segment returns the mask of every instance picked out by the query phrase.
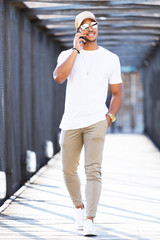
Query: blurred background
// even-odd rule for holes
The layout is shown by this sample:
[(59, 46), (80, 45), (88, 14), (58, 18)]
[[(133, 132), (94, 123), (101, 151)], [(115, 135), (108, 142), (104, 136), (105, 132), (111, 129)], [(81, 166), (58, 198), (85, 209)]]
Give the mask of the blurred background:
[[(126, 133), (141, 134), (147, 134), (159, 149), (160, 147), (160, 1), (134, 0), (135, 1), (107, 0), (103, 1), (89, 0), (73, 0), (41, 0), (35, 1), (29, 0), (25, 1), (21, 0), (1, 0), (0, 3), (0, 205), (8, 198), (21, 186), (41, 167), (46, 164), (48, 160), (60, 150), (59, 143), (59, 135), (60, 131), (59, 126), (64, 107), (65, 91), (66, 84), (60, 85), (53, 81), (52, 72), (56, 65), (58, 56), (61, 51), (72, 47), (73, 38), (75, 33), (74, 20), (76, 15), (82, 11), (88, 10), (93, 12), (97, 19), (99, 26), (98, 44), (117, 54), (120, 58), (123, 82), (123, 104), (117, 116), (117, 120), (108, 131), (109, 133), (128, 134)], [(108, 97), (106, 105), (110, 99)]]

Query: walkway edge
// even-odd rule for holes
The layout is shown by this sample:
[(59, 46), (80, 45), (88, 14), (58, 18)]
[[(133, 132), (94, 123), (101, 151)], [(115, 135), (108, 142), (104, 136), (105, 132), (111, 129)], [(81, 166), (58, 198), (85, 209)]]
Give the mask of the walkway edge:
[(59, 154), (60, 153), (56, 153), (47, 163), (47, 164), (40, 168), (26, 183), (21, 187), (8, 199), (4, 202), (2, 206), (0, 206), (0, 213), (1, 213), (16, 199), (21, 193), (25, 191), (25, 189), (31, 185), (31, 183), (32, 183), (42, 174), (47, 170), (49, 164), (55, 160)]

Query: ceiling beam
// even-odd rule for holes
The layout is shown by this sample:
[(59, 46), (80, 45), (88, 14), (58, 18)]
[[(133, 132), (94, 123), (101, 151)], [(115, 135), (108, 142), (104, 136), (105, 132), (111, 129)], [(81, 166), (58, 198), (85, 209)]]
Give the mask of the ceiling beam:
[[(146, 35), (137, 35), (131, 34), (127, 36), (127, 37), (126, 39), (126, 35), (118, 34), (120, 35), (107, 35), (109, 34), (103, 35), (99, 34), (98, 40), (101, 41), (111, 40), (122, 41), (150, 41), (159, 40), (159, 38), (151, 35), (148, 35), (146, 39)], [(64, 41), (73, 41), (73, 37), (71, 36), (69, 37), (55, 37), (58, 39), (62, 39)]]
[[(25, 0), (8, 0), (8, 1), (21, 9), (22, 14), (24, 14), (30, 19), (31, 23), (40, 28), (47, 34), (53, 38), (53, 41), (57, 41), (60, 45), (66, 49), (73, 47), (73, 40), (75, 33), (74, 20), (76, 15), (80, 12), (86, 10), (92, 11), (95, 15), (99, 24), (98, 33), (98, 44), (117, 54), (120, 58), (122, 66), (130, 65), (136, 67), (142, 65), (151, 52), (155, 51), (156, 47), (160, 45), (160, 5), (158, 1), (146, 0), (142, 1), (138, 0), (104, 0), (106, 1), (91, 0), (26, 0), (26, 2), (45, 3), (55, 3), (55, 6), (46, 7), (30, 8), (24, 4)], [(36, 15), (46, 15), (44, 16), (38, 16)]]
[[(103, 30), (104, 29), (99, 29), (98, 32), (99, 34), (110, 35), (128, 35), (132, 34), (137, 35), (152, 35), (156, 37), (156, 36), (160, 36), (160, 31), (152, 29), (121, 29), (121, 31), (118, 30), (120, 29), (116, 29), (110, 28), (109, 29)], [(56, 36), (62, 36), (62, 37), (64, 36), (71, 35), (73, 36), (75, 32), (76, 31), (71, 30), (61, 31), (59, 29), (57, 30), (53, 29), (49, 29), (45, 31), (52, 34), (54, 34)]]
[(10, 0), (10, 2), (15, 3), (20, 3), (25, 1), (26, 2), (49, 3), (54, 3), (69, 4), (67, 3), (76, 4), (85, 4), (85, 5), (89, 3), (90, 4), (95, 5), (104, 5), (108, 4), (113, 5), (118, 5), (123, 4), (121, 5), (128, 4), (141, 4), (145, 3), (146, 5), (147, 1), (150, 6), (152, 1), (153, 5), (154, 3), (155, 5), (158, 0), (127, 0), (105, 0), (101, 1), (93, 0)]
[(33, 15), (44, 14), (64, 15), (63, 14), (67, 15), (71, 15), (75, 16), (76, 15), (80, 12), (85, 10), (92, 11), (93, 11), (96, 16), (100, 15), (101, 16), (107, 16), (107, 14), (116, 13), (129, 13), (133, 14), (134, 13), (144, 14), (148, 13), (151, 14), (155, 14), (155, 13), (159, 14), (160, 12), (160, 5), (156, 6), (152, 5), (152, 7), (146, 6), (147, 5), (137, 6), (127, 6), (117, 7), (119, 6), (113, 7), (109, 7), (99, 6), (98, 8), (94, 6), (91, 6), (86, 8), (86, 5), (81, 5), (71, 4), (73, 5), (63, 6), (50, 7), (34, 8), (29, 8), (23, 9), (23, 12), (27, 14), (28, 16)]
[[(155, 25), (151, 26), (147, 24), (142, 26), (136, 25), (128, 25), (122, 24), (124, 25), (120, 24), (122, 25), (117, 25), (103, 26), (103, 31), (110, 31), (112, 29), (113, 31), (113, 29), (117, 31), (129, 30), (142, 31), (142, 30), (145, 31), (151, 30), (157, 32), (157, 36), (158, 35), (160, 34), (160, 24)], [(75, 30), (75, 27), (73, 26), (67, 26), (69, 27), (64, 26), (60, 27), (60, 25), (58, 29), (58, 27), (53, 28), (48, 30), (48, 32), (52, 33), (52, 30), (54, 34), (54, 31), (61, 32), (69, 31), (73, 31), (74, 34)]]
[[(123, 24), (125, 21), (125, 24), (134, 24), (138, 23), (140, 25), (146, 24), (146, 19), (141, 20), (139, 19), (134, 18), (132, 19), (127, 19), (127, 17), (124, 21), (124, 18), (109, 18), (109, 19), (104, 22), (105, 21), (100, 21), (98, 22), (100, 27), (102, 27), (106, 25), (109, 25), (122, 22)], [(70, 17), (69, 19), (66, 17), (62, 18), (52, 19), (38, 20), (36, 20), (38, 26), (47, 25), (51, 25), (55, 23), (61, 25), (67, 24), (68, 25), (73, 25), (74, 23), (75, 18), (74, 17)], [(156, 18), (148, 18), (147, 21), (149, 21), (150, 24), (158, 24), (159, 21), (160, 23), (160, 17)]]

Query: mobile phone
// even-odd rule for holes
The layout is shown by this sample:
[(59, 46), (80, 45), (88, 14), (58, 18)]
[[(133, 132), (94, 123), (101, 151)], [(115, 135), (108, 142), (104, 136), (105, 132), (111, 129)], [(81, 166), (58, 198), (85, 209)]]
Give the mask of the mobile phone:
[[(83, 40), (84, 38), (84, 40), (86, 39), (82, 36), (78, 38)], [(84, 41), (79, 42), (81, 43), (82, 42), (85, 46), (86, 43)], [(81, 33), (79, 29), (78, 28), (77, 33)]]

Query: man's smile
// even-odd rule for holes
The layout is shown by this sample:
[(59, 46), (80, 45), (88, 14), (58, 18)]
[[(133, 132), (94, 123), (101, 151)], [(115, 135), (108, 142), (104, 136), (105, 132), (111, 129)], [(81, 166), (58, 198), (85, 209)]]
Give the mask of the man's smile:
[(94, 32), (90, 32), (86, 35), (89, 37), (94, 37), (95, 35), (95, 33)]

